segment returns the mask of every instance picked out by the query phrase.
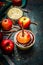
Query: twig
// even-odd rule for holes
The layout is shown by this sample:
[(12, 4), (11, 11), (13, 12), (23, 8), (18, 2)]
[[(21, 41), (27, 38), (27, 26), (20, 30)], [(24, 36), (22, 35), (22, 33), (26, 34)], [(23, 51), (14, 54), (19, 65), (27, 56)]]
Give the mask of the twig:
[(7, 38), (8, 39), (11, 37), (12, 33), (10, 33)]
[(22, 9), (23, 11), (27, 13), (32, 12), (30, 10)]
[(17, 30), (12, 30), (8, 31), (2, 31), (2, 33), (11, 33), (19, 31)]
[(18, 26), (13, 25), (12, 28), (13, 30), (13, 28), (20, 29), (20, 27)]
[(3, 33), (4, 36), (8, 36), (10, 34), (7, 34)]
[(6, 55), (3, 55), (5, 59), (6, 59), (9, 64), (10, 65), (14, 65), (16, 64), (12, 62), (10, 58)]
[(39, 24), (35, 22), (31, 22), (31, 24), (37, 25)]

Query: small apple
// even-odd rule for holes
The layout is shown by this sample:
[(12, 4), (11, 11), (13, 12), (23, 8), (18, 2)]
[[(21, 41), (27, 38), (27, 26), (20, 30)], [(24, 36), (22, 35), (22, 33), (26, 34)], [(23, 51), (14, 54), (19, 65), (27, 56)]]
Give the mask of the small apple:
[(19, 26), (22, 27), (22, 22), (23, 24), (23, 28), (28, 28), (30, 26), (31, 22), (30, 18), (26, 17), (21, 17), (18, 21)]
[(22, 4), (22, 0), (12, 0), (13, 4), (16, 6), (20, 6)]
[(0, 33), (0, 43), (2, 41), (3, 37), (3, 33), (1, 31)]
[(13, 24), (11, 19), (7, 18), (5, 19), (3, 19), (1, 25), (2, 23), (2, 25), (3, 30), (7, 30), (6, 31), (11, 29), (12, 25)]
[(4, 39), (3, 41), (2, 39), (1, 46), (2, 50), (6, 53), (10, 53), (13, 52), (14, 48), (14, 42), (8, 39)]

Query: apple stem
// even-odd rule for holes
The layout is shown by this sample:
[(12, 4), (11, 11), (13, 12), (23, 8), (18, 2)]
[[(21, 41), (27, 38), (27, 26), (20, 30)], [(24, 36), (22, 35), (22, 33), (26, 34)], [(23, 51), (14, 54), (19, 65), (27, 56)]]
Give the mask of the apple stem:
[(22, 35), (24, 38), (24, 33), (23, 22), (22, 23)]
[(31, 22), (31, 24), (37, 25), (39, 24), (35, 22)]

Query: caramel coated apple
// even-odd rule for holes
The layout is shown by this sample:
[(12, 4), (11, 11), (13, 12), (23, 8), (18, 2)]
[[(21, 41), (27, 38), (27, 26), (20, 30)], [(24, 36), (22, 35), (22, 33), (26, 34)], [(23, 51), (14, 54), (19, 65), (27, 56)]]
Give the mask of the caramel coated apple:
[(24, 31), (24, 36), (22, 36), (22, 31), (21, 31), (18, 33), (16, 38), (19, 43), (24, 44), (28, 43), (31, 39), (29, 32), (28, 33), (25, 29)]
[(33, 34), (34, 33), (29, 30), (24, 30), (24, 36), (23, 38), (22, 31), (22, 30), (18, 31), (14, 36), (14, 40), (15, 44), (18, 48), (22, 50), (26, 50), (33, 46), (35, 42), (35, 35)]

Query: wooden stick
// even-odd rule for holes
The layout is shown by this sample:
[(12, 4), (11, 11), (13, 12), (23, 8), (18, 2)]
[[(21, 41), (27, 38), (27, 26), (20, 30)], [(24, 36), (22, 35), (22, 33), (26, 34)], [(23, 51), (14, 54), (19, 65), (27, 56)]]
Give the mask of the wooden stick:
[(23, 22), (22, 23), (22, 35), (24, 38), (24, 33)]

